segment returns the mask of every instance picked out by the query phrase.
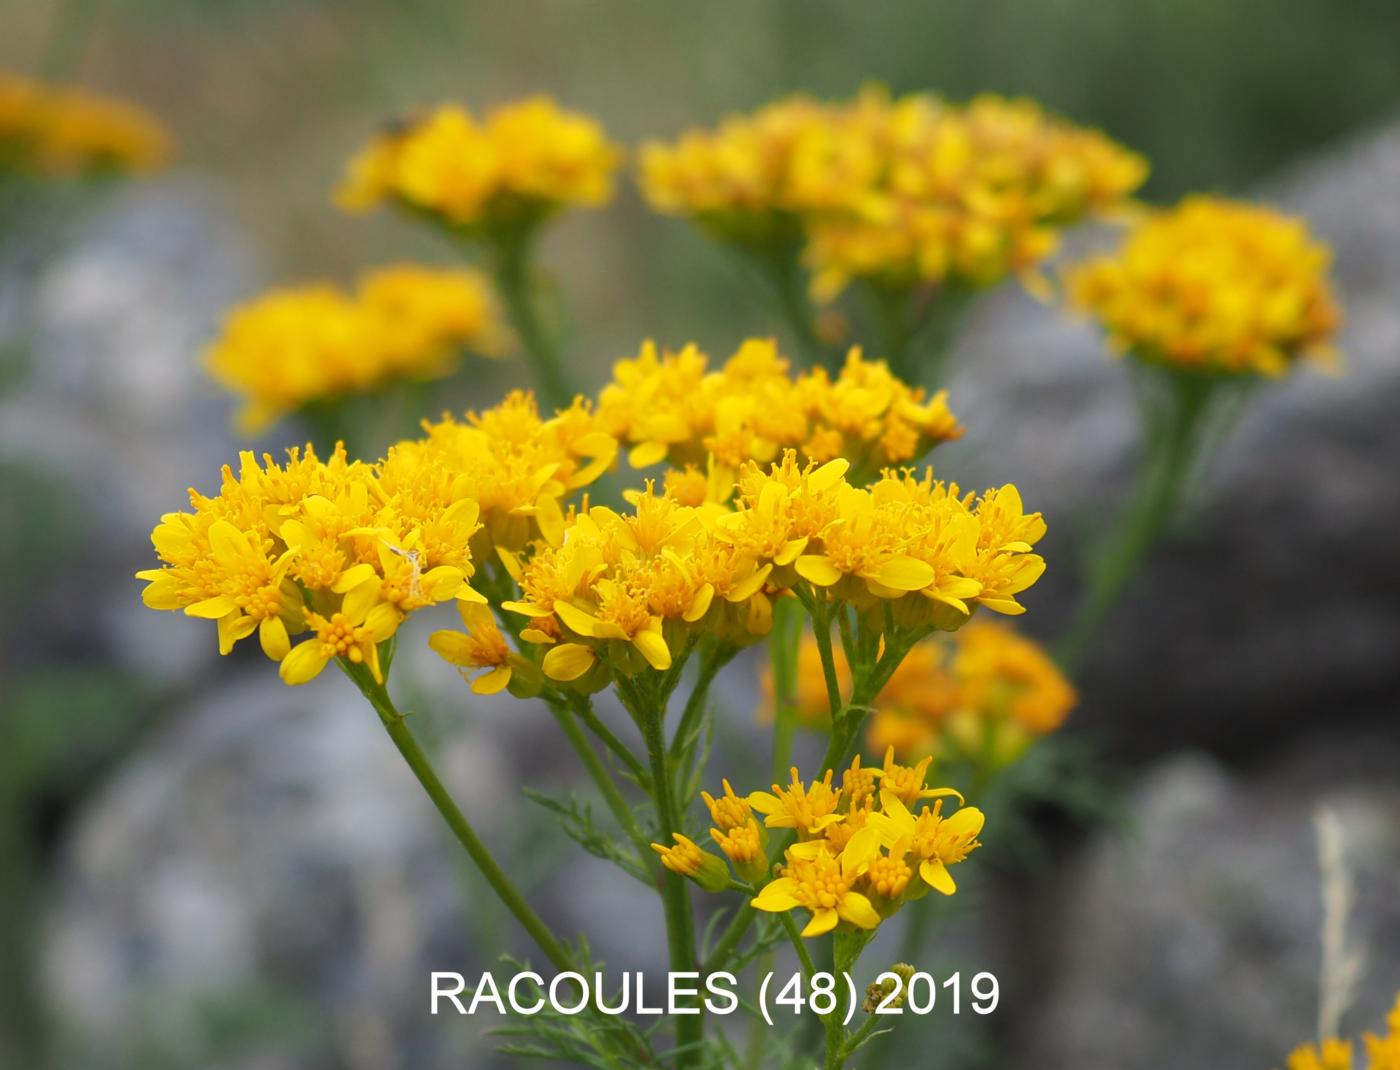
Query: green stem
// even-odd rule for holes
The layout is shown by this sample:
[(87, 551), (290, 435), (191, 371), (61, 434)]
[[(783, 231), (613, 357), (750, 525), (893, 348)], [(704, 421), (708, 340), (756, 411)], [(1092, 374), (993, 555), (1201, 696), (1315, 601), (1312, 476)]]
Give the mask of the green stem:
[(700, 662), (699, 673), (688, 698), (670, 747), (671, 760), (673, 764), (679, 763), (689, 751), (698, 724), (704, 713), (711, 685), (719, 672), (735, 655), (737, 648), (725, 646), (716, 646), (706, 651)]
[(557, 408), (568, 406), (576, 395), (564, 370), (557, 342), (545, 327), (537, 305), (530, 275), (530, 262), (534, 236), (528, 230), (500, 236), (491, 243), (491, 265), (495, 283), (511, 322), (527, 355), (533, 366), (543, 407)]
[(598, 718), (592, 707), (591, 700), (586, 696), (578, 695), (572, 698), (572, 704), (575, 714), (626, 767), (640, 786), (649, 791), (649, 776), (646, 769), (621, 739)]
[(443, 818), (502, 903), (507, 907), (553, 965), (562, 971), (575, 969), (572, 958), (562, 943), (527, 903), (491, 854), (453, 800), (408, 727), (404, 717), (395, 707), (384, 684), (375, 681), (364, 667), (342, 663), (342, 668), (378, 713), (389, 736)]
[(781, 598), (775, 603), (773, 625), (769, 640), (770, 670), (774, 686), (774, 742), (771, 773), (772, 782), (781, 783), (786, 777), (790, 766), (796, 727), (796, 708), (797, 670), (803, 623), (800, 603), (793, 599)]
[(834, 371), (835, 355), (821, 340), (816, 332), (814, 311), (809, 297), (806, 279), (796, 252), (785, 249), (764, 260), (765, 273), (770, 280), (781, 314), (795, 337), (800, 355), (808, 366), (825, 366)]
[(630, 806), (619, 790), (609, 771), (602, 762), (574, 716), (558, 701), (550, 701), (548, 705), (556, 720), (594, 782), (610, 811), (635, 848), (644, 874), (652, 868), (654, 856)]
[(1086, 593), (1058, 648), (1059, 660), (1068, 673), (1075, 672), (1106, 619), (1148, 555), (1176, 517), (1198, 452), (1199, 439), (1216, 381), (1207, 376), (1188, 373), (1167, 372), (1165, 396), (1158, 394), (1144, 404), (1149, 443), (1138, 485), (1111, 532), (1095, 554), (1088, 568)]
[[(668, 845), (672, 843), (674, 834), (680, 831), (677, 811), (672, 793), (664, 730), (664, 705), (658, 701), (654, 708), (633, 710), (643, 728), (651, 772), (652, 791), (662, 842)], [(662, 869), (662, 895), (666, 923), (670, 968), (673, 973), (696, 970), (695, 932), (686, 879), (669, 869)], [(693, 1066), (701, 1055), (699, 1045), (703, 1038), (704, 1014), (691, 1015), (677, 1015), (676, 1034), (677, 1044), (682, 1050), (678, 1058), (678, 1066)]]

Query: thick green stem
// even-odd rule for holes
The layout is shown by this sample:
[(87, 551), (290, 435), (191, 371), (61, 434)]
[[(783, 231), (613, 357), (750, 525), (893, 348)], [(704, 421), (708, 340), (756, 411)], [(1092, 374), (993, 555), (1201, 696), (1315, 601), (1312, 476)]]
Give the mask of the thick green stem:
[(550, 702), (549, 706), (561, 729), (579, 757), (612, 814), (637, 851), (638, 859), (644, 873), (652, 867), (654, 856), (630, 806), (622, 795), (609, 771), (604, 765), (572, 713), (559, 702)]
[[(664, 704), (658, 701), (653, 708), (634, 710), (643, 727), (651, 773), (652, 792), (662, 843), (671, 844), (675, 833), (681, 831), (678, 813), (672, 791), (664, 729)], [(688, 885), (685, 878), (669, 869), (662, 869), (662, 896), (666, 923), (670, 968), (673, 973), (697, 970), (694, 923), (690, 907)], [(678, 1067), (695, 1065), (700, 1055), (699, 1045), (703, 1037), (704, 1013), (677, 1015), (676, 1033), (677, 1043), (682, 1050), (678, 1057)]]
[(1216, 380), (1203, 375), (1167, 372), (1166, 391), (1145, 407), (1149, 443), (1139, 483), (1111, 533), (1096, 552), (1088, 568), (1086, 593), (1058, 648), (1060, 663), (1071, 673), (1077, 670), (1103, 623), (1149, 554), (1177, 516), (1193, 468)]
[(384, 685), (375, 681), (364, 667), (342, 664), (343, 668), (378, 713), (389, 736), (455, 836), (501, 901), (520, 923), (549, 961), (561, 971), (575, 969), (572, 958), (562, 943), (527, 903), (475, 832), (442, 783), (429, 760), (410, 731), (404, 717), (395, 707)]
[(774, 604), (773, 625), (769, 640), (770, 670), (773, 682), (774, 723), (775, 727), (771, 777), (775, 783), (785, 780), (790, 766), (797, 719), (796, 709), (797, 669), (803, 624), (800, 604), (795, 599), (781, 598)]
[(572, 403), (575, 393), (564, 370), (557, 342), (542, 321), (530, 272), (533, 235), (528, 232), (513, 233), (494, 239), (491, 246), (491, 265), (495, 282), (508, 316), (526, 354), (533, 366), (543, 407), (564, 407)]

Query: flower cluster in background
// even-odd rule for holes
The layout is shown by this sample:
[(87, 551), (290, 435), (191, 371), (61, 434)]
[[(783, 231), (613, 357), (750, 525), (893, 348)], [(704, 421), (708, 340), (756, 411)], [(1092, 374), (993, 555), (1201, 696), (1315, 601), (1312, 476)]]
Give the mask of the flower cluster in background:
[(1199, 195), (1144, 221), (1127, 238), (1119, 250), (1071, 268), (1066, 277), (1071, 304), (1101, 323), (1113, 348), (1145, 360), (1208, 373), (1283, 375), (1298, 358), (1328, 356), (1328, 343), (1340, 324), (1340, 312), (1327, 279), (1331, 251), (1309, 235), (1306, 223), (1268, 208)]
[(959, 106), (925, 93), (892, 98), (883, 90), (868, 90), (849, 103), (825, 104), (802, 96), (775, 102), (748, 116), (729, 117), (715, 131), (691, 130), (672, 144), (651, 143), (641, 153), (641, 185), (657, 211), (686, 216), (722, 240), (749, 244), (789, 240), (803, 241), (817, 296), (831, 299), (856, 277), (896, 290), (951, 280), (972, 288), (992, 284), (1012, 273), (1026, 274), (1054, 251), (1060, 230), (1088, 215), (1116, 211), (1146, 178), (1146, 162), (1106, 137), (1051, 116), (1032, 101), (985, 96)]
[(835, 377), (820, 368), (794, 373), (772, 339), (749, 339), (718, 369), (710, 371), (708, 358), (694, 345), (663, 354), (649, 341), (636, 358), (616, 362), (612, 381), (599, 394), (599, 417), (610, 432), (629, 447), (631, 464), (642, 468), (663, 461), (680, 470), (675, 486), (701, 488), (707, 455), (730, 473), (747, 460), (770, 462), (784, 449), (796, 449), (802, 459), (821, 462), (844, 457), (857, 472), (872, 474), (885, 467), (915, 460), (938, 443), (958, 438), (964, 431), (948, 407), (946, 390), (929, 397), (893, 376), (883, 361), (866, 361), (856, 348)]
[[(1286, 1070), (1360, 1070), (1360, 1065), (1355, 1061), (1353, 1044), (1349, 1041), (1327, 1037), (1318, 1044), (1305, 1044), (1291, 1053), (1286, 1062)], [(1367, 1059), (1366, 1070), (1400, 1070), (1400, 995), (1386, 1020), (1385, 1034), (1368, 1033), (1362, 1038)]]
[[(1073, 686), (1043, 647), (1003, 623), (978, 617), (948, 637), (933, 637), (913, 647), (876, 698), (866, 734), (867, 750), (877, 754), (889, 752), (905, 762), (931, 756), (939, 764), (963, 759), (994, 769), (1016, 760), (1034, 740), (1059, 729), (1078, 700)], [(799, 650), (793, 710), (799, 724), (821, 731), (830, 730), (830, 713), (817, 642), (807, 633)], [(839, 647), (834, 653), (838, 677), (847, 689), (851, 672)], [(773, 682), (770, 671), (762, 679), (767, 702), (760, 715), (772, 716)]]
[(365, 211), (391, 201), (439, 218), (454, 228), (533, 220), (563, 205), (597, 206), (607, 202), (613, 193), (613, 175), (622, 157), (599, 123), (586, 115), (562, 109), (547, 97), (539, 96), (497, 107), (479, 119), (464, 107), (446, 103), (423, 115), (387, 126), (350, 164), (336, 200), (349, 211)]
[(0, 169), (49, 177), (83, 176), (92, 174), (153, 171), (166, 161), (170, 150), (168, 135), (159, 121), (143, 108), (122, 100), (98, 95), (70, 86), (54, 86), (0, 72)]
[(379, 389), (392, 381), (438, 379), (453, 372), (463, 349), (486, 357), (502, 351), (505, 333), (489, 283), (481, 273), (467, 268), (434, 268), (403, 263), (364, 273), (352, 295), (327, 282), (272, 291), (232, 310), (205, 356), (211, 375), (245, 400), (238, 421), (246, 431), (255, 431), (302, 407)]

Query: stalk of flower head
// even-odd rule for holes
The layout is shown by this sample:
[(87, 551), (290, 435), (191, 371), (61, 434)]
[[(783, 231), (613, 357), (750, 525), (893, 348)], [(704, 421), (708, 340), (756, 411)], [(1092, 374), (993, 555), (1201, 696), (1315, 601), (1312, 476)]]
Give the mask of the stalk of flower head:
[[(167, 514), (152, 536), (162, 567), (141, 572), (147, 605), (214, 621), (223, 653), (254, 633), (287, 684), (306, 684), (334, 662), (359, 688), (469, 857), (551, 962), (563, 969), (575, 955), (534, 912), (454, 802), (388, 694), (393, 653), (412, 614), (436, 604), (456, 604), (464, 628), (434, 631), (428, 645), (470, 680), (472, 692), (543, 699), (605, 801), (624, 840), (592, 848), (659, 888), (673, 971), (722, 969), (737, 960), (755, 914), (776, 913), (797, 942), (834, 932), (834, 965), (849, 970), (881, 921), (931, 889), (953, 894), (948, 868), (975, 849), (981, 811), (944, 812), (956, 791), (923, 786), (929, 763), (862, 768), (858, 755), (832, 785), (866, 719), (870, 701), (896, 673), (905, 654), (934, 633), (956, 631), (977, 609), (1014, 614), (1045, 566), (1032, 549), (1045, 527), (1010, 485), (975, 496), (914, 469), (888, 466), (919, 457), (959, 429), (942, 395), (928, 399), (853, 352), (835, 379), (822, 370), (792, 376), (771, 341), (751, 340), (714, 372), (695, 348), (620, 362), (596, 405), (582, 399), (547, 418), (521, 393), (484, 412), (430, 424), (371, 463), (294, 449), (284, 464), (245, 453), (214, 497), (191, 491), (191, 512)], [(803, 621), (826, 640), (822, 658), (833, 747), (816, 780), (743, 796), (703, 796), (723, 858), (700, 847), (691, 836), (689, 787), (701, 778), (708, 684), (740, 649), (766, 640), (780, 621), (774, 664), (796, 694), (797, 634)], [(690, 884), (712, 893), (743, 892), (743, 908), (704, 964), (698, 962)], [(632, 466), (672, 465), (609, 508), (587, 495), (624, 446)], [(633, 719), (643, 755), (593, 714), (592, 695), (612, 690)], [(704, 1060), (704, 1016), (676, 1019), (677, 1066)], [(824, 1016), (828, 1066), (842, 1065), (851, 1038), (836, 1019)], [(668, 710), (690, 661), (698, 667), (692, 693), (671, 729)], [(651, 818), (639, 824), (619, 772), (649, 797)], [(852, 681), (847, 693), (835, 668), (831, 632), (839, 630)], [(800, 937), (787, 912), (798, 907), (813, 914)], [(830, 904), (819, 888), (842, 887)]]
[(533, 253), (542, 226), (569, 207), (600, 207), (612, 198), (612, 177), (621, 156), (595, 119), (562, 109), (545, 96), (502, 105), (479, 118), (461, 106), (446, 104), (382, 130), (351, 162), (336, 197), (343, 209), (360, 212), (388, 203), (429, 224), (470, 253), (481, 256), (492, 277), (523, 351), (533, 366), (540, 395), (550, 405), (567, 405), (574, 397), (561, 350), (558, 323), (551, 321)]
[(1062, 663), (1072, 670), (1080, 665), (1097, 632), (1148, 555), (1179, 516), (1193, 480), (1208, 464), (1228, 420), (1256, 384), (1282, 377), (1303, 360), (1326, 362), (1334, 358), (1330, 343), (1340, 324), (1340, 315), (1327, 278), (1330, 250), (1310, 237), (1303, 222), (1262, 207), (1207, 197), (1192, 197), (1174, 209), (1149, 217), (1127, 236), (1119, 250), (1071, 268), (1065, 279), (1071, 305), (1100, 323), (1113, 350), (1130, 360), (1140, 409), (1143, 440), (1138, 482), (1116, 523), (1086, 565), (1086, 592), (1059, 648)]
[(643, 146), (639, 178), (647, 201), (659, 212), (683, 216), (716, 241), (745, 255), (771, 283), (780, 309), (808, 361), (835, 357), (812, 312), (811, 299), (827, 307), (852, 285), (862, 294), (891, 370), (912, 385), (940, 385), (951, 333), (963, 308), (976, 293), (1015, 275), (1039, 292), (1045, 288), (1037, 269), (1056, 248), (1061, 231), (1085, 218), (1117, 213), (1146, 176), (1145, 161), (1103, 136), (1047, 114), (1033, 102), (984, 96), (959, 106), (923, 92), (896, 98), (874, 86), (850, 101), (831, 104), (800, 95), (770, 103), (749, 115), (729, 116), (713, 130), (689, 130), (674, 141)]

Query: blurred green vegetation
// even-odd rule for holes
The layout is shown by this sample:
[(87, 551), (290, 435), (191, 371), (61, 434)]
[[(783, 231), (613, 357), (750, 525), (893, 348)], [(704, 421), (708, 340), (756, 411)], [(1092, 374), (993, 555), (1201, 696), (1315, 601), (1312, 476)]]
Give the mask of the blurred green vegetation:
[[(844, 96), (872, 79), (902, 90), (934, 88), (959, 99), (983, 91), (1031, 94), (1076, 120), (1101, 126), (1152, 158), (1149, 196), (1166, 199), (1198, 187), (1237, 191), (1304, 154), (1400, 108), (1400, 4), (1387, 0), (1055, 0), (1032, 4), (995, 0), (859, 5), (839, 0), (721, 0), (703, 5), (518, 0), (510, 5), (429, 0), (220, 0), (0, 0), (0, 66), (68, 70), (85, 82), (140, 99), (167, 118), (180, 141), (182, 164), (217, 184), (265, 254), (274, 277), (348, 273), (369, 262), (407, 254), (438, 259), (449, 253), (399, 220), (341, 216), (326, 196), (345, 158), (382, 119), (419, 104), (453, 97), (478, 105), (540, 90), (600, 115), (622, 142), (664, 135), (796, 89)], [(629, 189), (607, 213), (587, 213), (556, 228), (545, 254), (573, 301), (583, 371), (597, 371), (649, 333), (668, 340), (694, 337), (718, 350), (772, 321), (728, 261), (678, 222), (649, 216)]]

